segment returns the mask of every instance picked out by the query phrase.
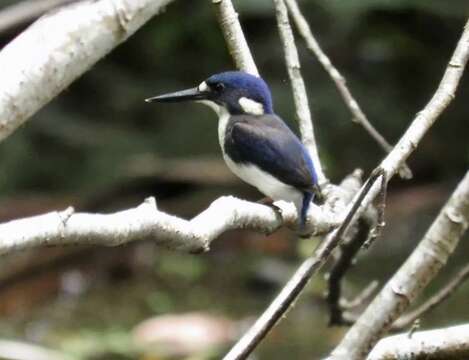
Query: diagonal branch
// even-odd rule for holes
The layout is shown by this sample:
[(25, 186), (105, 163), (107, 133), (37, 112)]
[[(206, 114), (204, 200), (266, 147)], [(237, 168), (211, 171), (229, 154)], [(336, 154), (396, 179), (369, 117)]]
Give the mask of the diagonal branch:
[(237, 13), (234, 8), (231, 0), (211, 0), (215, 7), (216, 13), (229, 51), (235, 63), (237, 68), (251, 74), (259, 76), (259, 73), (256, 66), (240, 24)]
[[(356, 322), (333, 352), (330, 359), (345, 359), (354, 360), (363, 359), (383, 334), (390, 328), (392, 324), (416, 298), (446, 263), (449, 257), (454, 251), (460, 239), (469, 226), (469, 170), (433, 223), (416, 249), (396, 273), (388, 282), (374, 300)], [(382, 316), (375, 316), (378, 312)]]
[(126, 39), (172, 0), (99, 0), (81, 2), (69, 5), (41, 18), (0, 51), (0, 69), (9, 69), (2, 73), (2, 80), (0, 84), (0, 141), (6, 138), (36, 112), (114, 48)]
[[(227, 196), (215, 200), (207, 209), (191, 220), (185, 220), (159, 211), (153, 198), (148, 199), (138, 207), (112, 214), (75, 213), (73, 207), (61, 212), (54, 212), (0, 224), (0, 254), (4, 254), (12, 251), (40, 246), (90, 244), (108, 246), (115, 246), (138, 240), (153, 240), (156, 244), (177, 250), (193, 252), (199, 252), (208, 250), (210, 243), (221, 234), (231, 229), (249, 229), (269, 234), (283, 225), (295, 225), (297, 214), (293, 204), (277, 203), (282, 209), (281, 217), (270, 207)], [(315, 205), (308, 214), (310, 231), (321, 233), (326, 233), (337, 226), (335, 214), (325, 212)]]
[(277, 22), (281, 40), (283, 45), (288, 73), (290, 79), (296, 111), (296, 115), (298, 120), (303, 142), (311, 155), (318, 178), (319, 184), (328, 182), (323, 171), (319, 157), (312, 119), (305, 84), (301, 74), (301, 67), (293, 33), (289, 22), (287, 9), (284, 0), (274, 0), (276, 10)]
[(379, 193), (381, 186), (377, 182), (384, 173), (388, 181), (416, 148), (424, 135), (429, 129), (455, 96), (455, 93), (469, 56), (469, 24), (465, 28), (438, 88), (430, 101), (413, 121), (396, 146), (372, 174), (350, 205), (344, 220), (340, 226), (325, 238), (312, 256), (303, 262), (285, 286), (260, 317), (223, 359), (232, 360), (245, 359), (271, 330), (288, 310), (301, 293), (311, 278), (325, 263), (333, 251), (340, 243), (349, 226), (359, 217)]
[[(341, 96), (353, 116), (352, 120), (360, 124), (368, 133), (381, 147), (384, 151), (389, 153), (393, 148), (388, 142), (376, 129), (370, 122), (364, 113), (348, 88), (344, 77), (332, 63), (329, 58), (322, 49), (313, 34), (308, 23), (300, 10), (296, 0), (284, 0), (300, 34), (303, 38), (309, 51), (313, 53), (333, 81)], [(407, 179), (412, 177), (412, 173), (408, 166), (403, 164), (400, 170), (400, 176)]]

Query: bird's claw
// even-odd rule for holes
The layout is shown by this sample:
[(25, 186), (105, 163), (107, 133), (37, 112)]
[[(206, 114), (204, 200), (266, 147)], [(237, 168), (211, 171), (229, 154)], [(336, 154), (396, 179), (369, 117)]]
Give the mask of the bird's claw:
[(274, 200), (272, 198), (268, 197), (264, 197), (257, 201), (257, 203), (264, 205), (270, 206), (271, 208), (281, 216), (282, 214), (282, 209), (278, 206), (274, 204)]

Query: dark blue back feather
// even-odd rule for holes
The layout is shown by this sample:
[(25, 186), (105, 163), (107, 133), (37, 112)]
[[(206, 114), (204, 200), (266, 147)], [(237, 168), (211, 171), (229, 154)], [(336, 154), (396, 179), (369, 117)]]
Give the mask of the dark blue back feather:
[(231, 117), (227, 126), (224, 145), (225, 151), (235, 163), (254, 164), (280, 181), (303, 191), (312, 191), (314, 186), (317, 182), (317, 177), (310, 156), (302, 143), (280, 118), (274, 115), (250, 116), (239, 115)]

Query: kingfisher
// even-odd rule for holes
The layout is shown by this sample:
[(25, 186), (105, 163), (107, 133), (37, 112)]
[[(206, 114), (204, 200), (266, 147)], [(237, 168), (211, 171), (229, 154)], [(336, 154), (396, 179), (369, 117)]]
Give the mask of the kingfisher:
[(212, 75), (196, 87), (153, 97), (146, 99), (147, 102), (172, 103), (186, 101), (195, 101), (207, 105), (215, 111), (218, 116), (218, 136), (224, 160), (231, 171), (240, 178), (267, 196), (265, 203), (272, 203), (278, 199), (294, 203), (298, 211), (300, 229), (304, 229), (309, 207), (315, 196), (320, 194), (317, 175), (311, 157), (303, 144), (279, 116), (274, 113), (271, 91), (266, 83), (262, 78), (240, 71), (229, 71)]

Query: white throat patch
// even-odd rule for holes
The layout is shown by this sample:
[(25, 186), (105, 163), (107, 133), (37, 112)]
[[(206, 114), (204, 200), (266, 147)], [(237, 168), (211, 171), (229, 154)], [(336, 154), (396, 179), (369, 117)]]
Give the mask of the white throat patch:
[(263, 115), (264, 113), (264, 109), (263, 104), (262, 104), (251, 99), (249, 99), (245, 97), (241, 97), (238, 102), (244, 112), (254, 115)]

